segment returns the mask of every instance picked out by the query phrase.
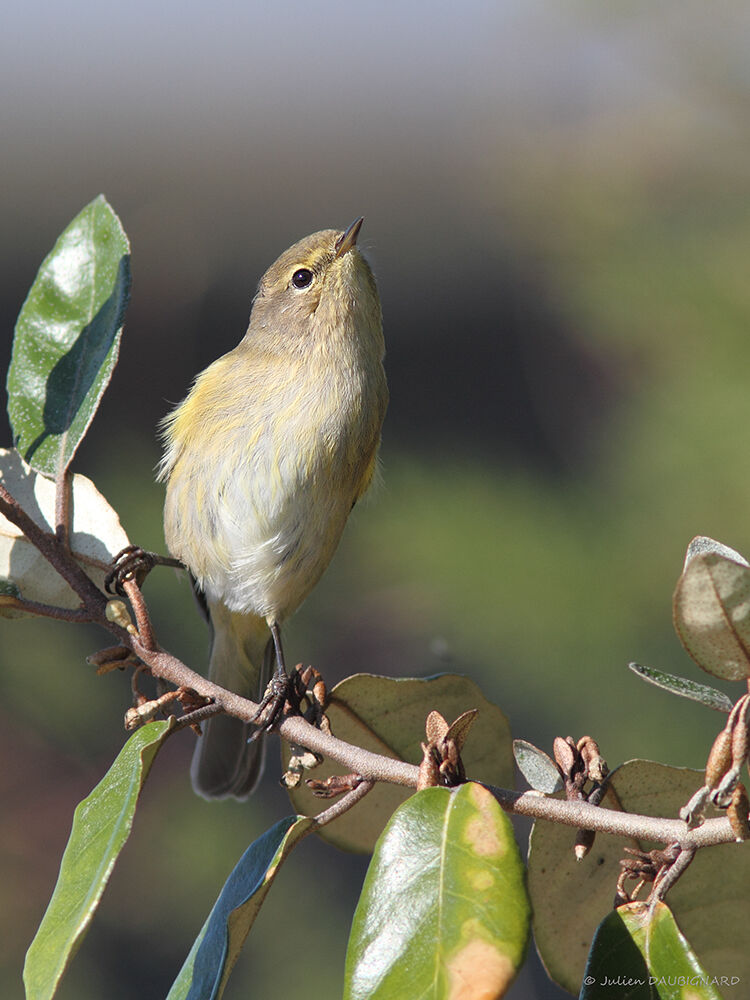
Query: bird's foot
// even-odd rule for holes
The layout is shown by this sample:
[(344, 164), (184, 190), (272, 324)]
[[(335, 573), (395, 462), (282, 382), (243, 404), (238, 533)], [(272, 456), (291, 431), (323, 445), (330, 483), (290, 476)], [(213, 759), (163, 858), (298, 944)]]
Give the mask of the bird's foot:
[(262, 733), (274, 731), (278, 726), (285, 716), (299, 711), (299, 699), (295, 677), (276, 672), (271, 679), (266, 689), (257, 711), (251, 721), (257, 728), (251, 739), (258, 739)]
[(128, 580), (134, 579), (140, 588), (148, 574), (156, 565), (166, 565), (178, 568), (184, 568), (181, 562), (175, 559), (147, 551), (136, 545), (129, 545), (120, 551), (112, 561), (111, 567), (105, 578), (104, 583), (105, 590), (109, 593), (117, 592), (120, 596), (124, 596), (123, 584)]

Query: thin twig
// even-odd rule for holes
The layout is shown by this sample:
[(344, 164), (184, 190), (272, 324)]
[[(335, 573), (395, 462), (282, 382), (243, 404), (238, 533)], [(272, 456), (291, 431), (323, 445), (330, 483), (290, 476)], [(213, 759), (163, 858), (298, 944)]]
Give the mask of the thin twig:
[(375, 782), (370, 780), (362, 780), (357, 786), (346, 793), (343, 797), (321, 812), (314, 818), (316, 827), (322, 827), (336, 819), (355, 805), (374, 787)]
[(220, 714), (224, 712), (224, 706), (220, 703), (209, 703), (178, 718), (174, 727), (175, 731), (191, 726), (197, 725), (211, 717)]
[[(316, 816), (311, 818), (311, 824), (301, 832), (295, 846), (303, 839), (342, 815), (358, 803), (374, 786), (375, 782), (363, 780), (358, 786), (347, 793), (338, 801)], [(285, 861), (283, 855), (280, 862)]]
[(8, 595), (1, 595), (0, 600), (0, 608), (10, 608), (39, 617), (44, 617), (77, 624), (99, 622), (98, 616), (92, 614), (85, 608), (70, 609), (42, 603)]
[(149, 650), (157, 650), (156, 640), (142, 593), (135, 579), (130, 577), (122, 582), (123, 589), (130, 603), (136, 618), (136, 625), (140, 639)]

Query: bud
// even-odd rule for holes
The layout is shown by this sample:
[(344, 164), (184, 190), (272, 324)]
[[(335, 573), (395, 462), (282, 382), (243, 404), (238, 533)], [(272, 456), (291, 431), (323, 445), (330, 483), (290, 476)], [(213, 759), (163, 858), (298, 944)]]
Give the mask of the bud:
[(750, 802), (745, 788), (742, 783), (738, 783), (733, 792), (731, 801), (727, 809), (727, 815), (737, 842), (741, 842), (750, 839), (750, 822), (748, 818), (750, 811)]
[(577, 748), (586, 766), (587, 775), (589, 779), (597, 783), (601, 783), (608, 773), (608, 768), (606, 763), (601, 755), (598, 745), (594, 739), (588, 736), (584, 736), (578, 741)]
[(705, 774), (705, 784), (708, 789), (716, 789), (732, 764), (732, 735), (727, 727), (718, 734), (713, 744), (707, 760)]
[(107, 619), (125, 629), (131, 634), (136, 634), (136, 630), (125, 603), (120, 600), (114, 599), (107, 602), (105, 610), (105, 615)]

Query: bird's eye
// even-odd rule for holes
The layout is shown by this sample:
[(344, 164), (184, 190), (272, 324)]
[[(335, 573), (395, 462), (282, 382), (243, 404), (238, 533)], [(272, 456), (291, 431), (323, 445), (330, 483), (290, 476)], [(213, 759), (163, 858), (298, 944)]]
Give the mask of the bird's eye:
[(303, 289), (307, 287), (312, 283), (313, 277), (313, 272), (306, 268), (300, 268), (293, 273), (291, 281), (294, 287), (298, 289)]

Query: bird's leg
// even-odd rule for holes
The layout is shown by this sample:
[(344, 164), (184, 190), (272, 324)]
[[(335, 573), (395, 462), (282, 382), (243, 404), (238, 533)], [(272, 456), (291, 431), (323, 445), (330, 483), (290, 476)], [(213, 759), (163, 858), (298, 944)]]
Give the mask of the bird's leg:
[(274, 645), (276, 666), (275, 671), (275, 676), (287, 677), (279, 624), (273, 619), (269, 624), (272, 635)]
[(295, 708), (293, 695), (295, 690), (292, 680), (286, 672), (280, 628), (277, 622), (271, 618), (268, 623), (271, 631), (274, 648), (275, 668), (255, 716), (252, 721), (258, 728), (253, 738), (264, 732), (269, 732), (275, 729), (282, 717), (287, 706)]

